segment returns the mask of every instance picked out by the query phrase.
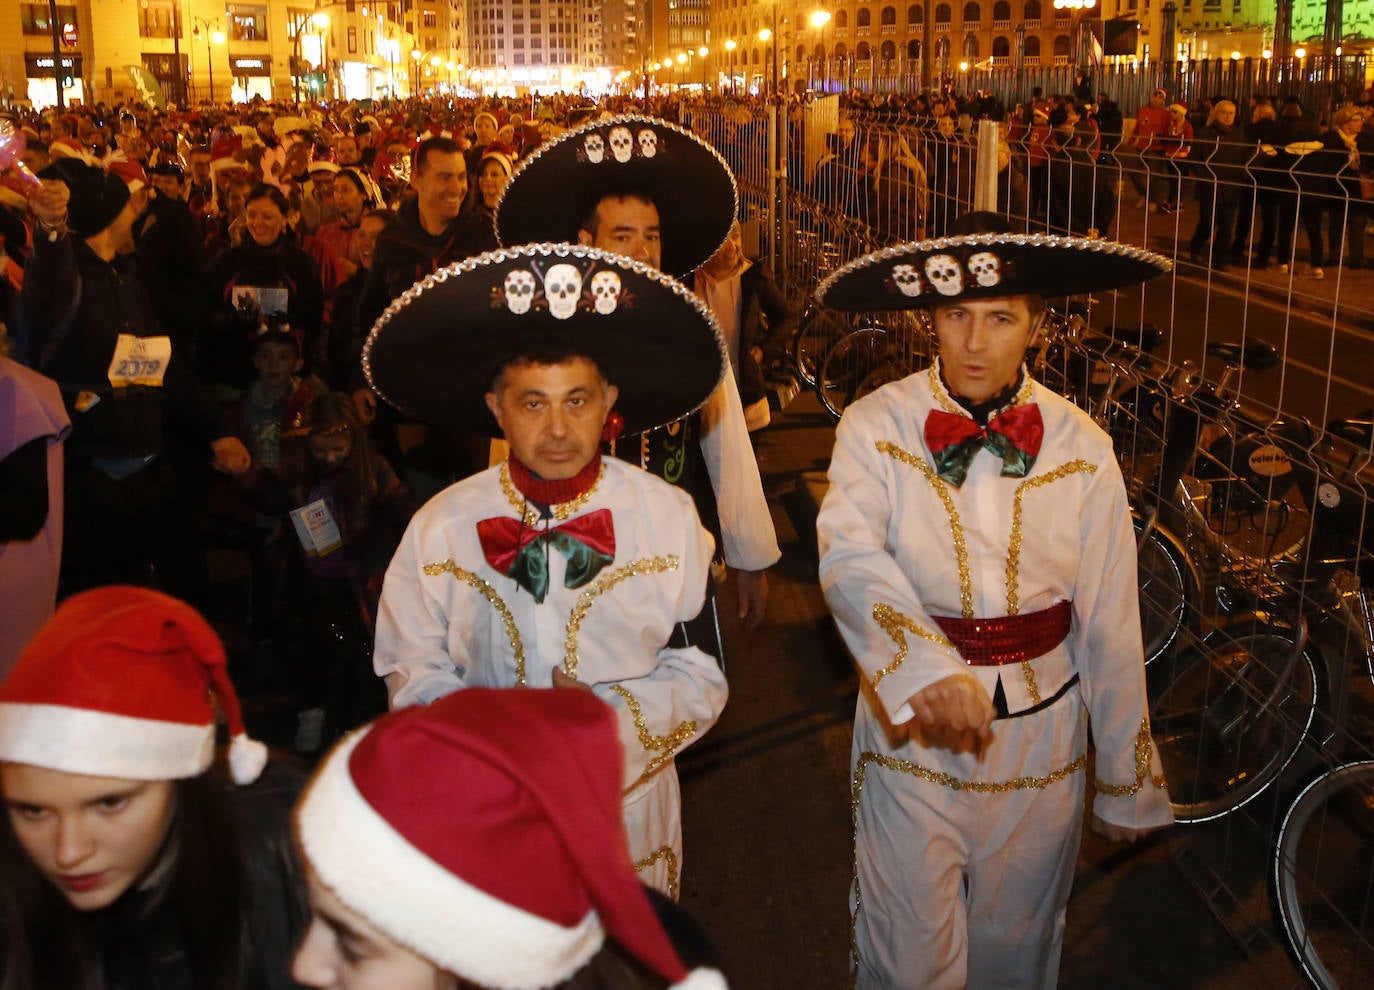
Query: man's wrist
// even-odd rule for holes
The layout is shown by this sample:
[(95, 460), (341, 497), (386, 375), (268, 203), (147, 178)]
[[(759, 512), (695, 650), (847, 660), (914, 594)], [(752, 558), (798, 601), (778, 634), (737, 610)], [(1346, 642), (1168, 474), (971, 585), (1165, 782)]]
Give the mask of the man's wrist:
[(47, 235), (47, 240), (52, 242), (67, 234), (68, 230), (67, 223), (69, 218), (65, 212), (55, 220), (49, 220), (41, 217), (37, 218), (37, 224), (40, 231)]

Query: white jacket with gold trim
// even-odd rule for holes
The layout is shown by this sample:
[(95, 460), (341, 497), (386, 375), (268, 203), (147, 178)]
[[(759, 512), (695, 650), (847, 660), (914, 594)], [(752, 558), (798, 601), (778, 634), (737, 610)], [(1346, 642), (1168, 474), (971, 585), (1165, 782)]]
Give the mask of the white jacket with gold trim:
[(518, 520), (521, 512), (503, 490), (500, 465), (457, 483), (430, 500), (413, 518), (387, 571), (378, 616), (373, 667), (386, 680), (392, 708), (425, 703), (465, 687), (551, 687), (555, 667), (573, 674), (616, 711), (626, 758), (625, 787), (631, 790), (671, 762), (674, 754), (709, 730), (723, 709), (729, 689), (717, 660), (696, 646), (668, 648), (676, 624), (694, 619), (703, 608), (713, 544), (700, 523), (689, 495), (618, 459), (604, 458), (604, 474), (588, 500), (568, 517), (574, 519), (604, 508), (611, 511), (615, 535), (615, 558), (588, 584), (572, 590), (563, 586), (567, 563), (557, 549), (548, 548), (549, 588), (542, 604), (488, 564), (478, 539), (477, 522), (500, 515)]
[[(1077, 673), (1097, 751), (1095, 812), (1106, 821), (1135, 828), (1165, 823), (1172, 817), (1148, 730), (1134, 537), (1123, 480), (1108, 437), (1083, 411), (1037, 383), (1029, 382), (1029, 400), (1039, 403), (1046, 433), (1038, 457), (1026, 478), (1001, 477), (1002, 459), (985, 449), (976, 453), (964, 484), (957, 488), (938, 478), (922, 434), (926, 417), (936, 407), (960, 414), (932, 369), (888, 385), (849, 407), (838, 429), (827, 494), (818, 519), (821, 585), (847, 645), (888, 721), (897, 726), (913, 718), (908, 699), (929, 684), (956, 673), (972, 672), (993, 697), (999, 678), (1010, 714), (1026, 710), (1053, 696)], [(1072, 628), (1066, 640), (1048, 654), (1022, 664), (976, 668), (965, 663), (930, 616), (990, 618), (1045, 609), (1063, 600), (1072, 600)], [(874, 720), (859, 718), (855, 733), (871, 735), (855, 744), (881, 752), (891, 750)]]

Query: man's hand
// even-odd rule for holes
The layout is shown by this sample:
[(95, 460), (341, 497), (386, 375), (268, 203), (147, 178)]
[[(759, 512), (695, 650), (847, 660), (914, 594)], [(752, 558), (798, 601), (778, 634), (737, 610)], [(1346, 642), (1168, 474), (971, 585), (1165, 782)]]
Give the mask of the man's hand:
[(370, 424), (376, 417), (376, 394), (370, 389), (357, 389), (352, 395), (352, 400), (357, 411), (364, 424)]
[(768, 595), (766, 571), (751, 571), (737, 570), (739, 617), (745, 629), (751, 631), (759, 627), (765, 617)]
[(216, 471), (234, 476), (241, 475), (248, 471), (252, 462), (250, 454), (242, 442), (236, 437), (224, 437), (211, 442), (214, 456), (213, 465)]
[(554, 667), (552, 674), (552, 683), (555, 688), (570, 688), (582, 690), (591, 693), (593, 689), (588, 685), (576, 680), (565, 673), (561, 667)]
[(992, 736), (991, 725), (996, 713), (988, 694), (979, 681), (971, 674), (959, 673), (929, 684), (910, 698), (914, 721), (919, 725), (922, 737), (928, 744), (958, 752), (981, 752), (984, 745)]
[(36, 219), (51, 226), (55, 226), (65, 221), (67, 217), (70, 192), (64, 181), (43, 179), (40, 186), (31, 190), (28, 197), (29, 207)]

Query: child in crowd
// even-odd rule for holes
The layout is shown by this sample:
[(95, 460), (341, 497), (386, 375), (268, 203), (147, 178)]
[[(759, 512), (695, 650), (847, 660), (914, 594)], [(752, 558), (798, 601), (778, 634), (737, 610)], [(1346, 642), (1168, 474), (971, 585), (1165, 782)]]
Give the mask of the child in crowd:
[(303, 753), (317, 750), (327, 731), (330, 738), (386, 710), (386, 692), (371, 667), (373, 625), (384, 571), (414, 508), (410, 495), (387, 461), (373, 450), (365, 429), (349, 398), (341, 393), (316, 396), (308, 409), (302, 436), (289, 438), (283, 448), (280, 477), (291, 502), (291, 526), (304, 552), (302, 599), (306, 627), (302, 686), (304, 703), (295, 744)]
[(234, 434), (240, 436), (252, 455), (255, 465), (274, 473), (279, 466), (282, 437), (301, 431), (311, 403), (316, 395), (325, 392), (324, 386), (315, 379), (299, 377), (304, 365), (300, 338), (296, 333), (280, 330), (269, 330), (258, 337), (253, 346), (252, 361), (257, 376), (241, 399), (231, 407), (234, 411)]

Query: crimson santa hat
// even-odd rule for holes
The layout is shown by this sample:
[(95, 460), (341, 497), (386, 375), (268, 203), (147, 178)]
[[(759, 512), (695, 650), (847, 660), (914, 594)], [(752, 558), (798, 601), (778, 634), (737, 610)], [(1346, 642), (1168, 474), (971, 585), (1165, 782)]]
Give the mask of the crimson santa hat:
[(144, 588), (107, 585), (67, 599), (24, 651), (0, 689), (0, 762), (15, 762), (76, 774), (134, 780), (173, 780), (197, 776), (208, 769), (214, 759), (217, 713), (226, 721), (230, 733), (229, 768), (235, 783), (249, 784), (259, 776), (267, 761), (266, 747), (247, 737), (237, 696), (228, 676), (226, 654), (216, 633), (194, 608), (170, 596)]
[(577, 689), (509, 690), (470, 688), (445, 697), (430, 705), (392, 713), (346, 738), (327, 757), (297, 807), (297, 829), (304, 854), (321, 882), (344, 904), (398, 943), (448, 973), (496, 990), (536, 990), (558, 984), (585, 966), (609, 938), (677, 990), (725, 990), (725, 980), (715, 969), (687, 969), (666, 933), (632, 865), (621, 817), (622, 756), (613, 711), (593, 695)]

